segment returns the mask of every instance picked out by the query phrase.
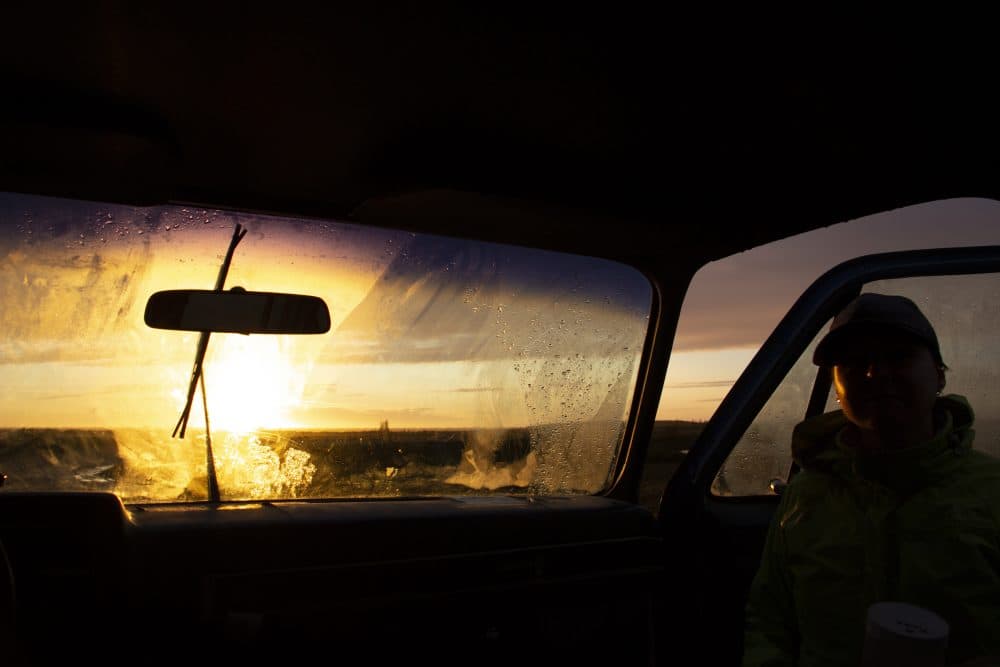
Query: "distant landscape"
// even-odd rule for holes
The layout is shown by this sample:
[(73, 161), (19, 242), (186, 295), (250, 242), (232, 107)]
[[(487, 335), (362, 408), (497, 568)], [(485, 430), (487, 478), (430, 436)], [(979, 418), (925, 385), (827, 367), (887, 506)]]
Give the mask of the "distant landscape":
[[(213, 433), (214, 465), (228, 488), (249, 497), (324, 497), (433, 495), (442, 494), (532, 493), (533, 441), (529, 429), (506, 429), (498, 432), (454, 430), (390, 430), (387, 423), (369, 431), (278, 431), (235, 437)], [(27, 429), (0, 429), (0, 471), (7, 475), (6, 490), (115, 491), (128, 500), (203, 499), (206, 495), (204, 434), (192, 430), (185, 440), (172, 439), (168, 433), (141, 430)], [(654, 511), (664, 486), (705, 424), (696, 422), (660, 421), (654, 427), (640, 490), (640, 503)]]
[(643, 474), (639, 491), (639, 503), (655, 512), (658, 508), (660, 497), (667, 483), (705, 426), (705, 422), (679, 421), (657, 421), (654, 425), (653, 433), (649, 445)]

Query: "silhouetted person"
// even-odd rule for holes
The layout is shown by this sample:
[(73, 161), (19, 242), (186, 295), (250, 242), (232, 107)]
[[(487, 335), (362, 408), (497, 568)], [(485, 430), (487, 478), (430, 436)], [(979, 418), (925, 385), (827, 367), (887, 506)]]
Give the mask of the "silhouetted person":
[(753, 583), (747, 608), (744, 665), (860, 665), (866, 634), (867, 611), (873, 603), (891, 601), (912, 604), (939, 615), (948, 623), (947, 662), (953, 664), (1000, 653), (1000, 461), (972, 448), (974, 414), (965, 397), (943, 394), (946, 370), (935, 331), (916, 305), (905, 297), (867, 293), (857, 298), (835, 317), (829, 332), (815, 349), (814, 363), (830, 368), (841, 409), (802, 421), (793, 433), (792, 453), (801, 470), (786, 488), (768, 532), (762, 562)]

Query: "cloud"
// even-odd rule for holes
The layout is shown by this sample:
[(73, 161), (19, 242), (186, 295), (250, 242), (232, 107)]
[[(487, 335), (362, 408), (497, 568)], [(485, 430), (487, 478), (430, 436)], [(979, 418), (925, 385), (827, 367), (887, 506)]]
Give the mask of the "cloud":
[(735, 380), (719, 380), (717, 381), (706, 381), (692, 382), (668, 383), (664, 386), (676, 389), (691, 389), (704, 388), (731, 387)]
[(138, 384), (117, 384), (98, 389), (89, 389), (85, 391), (61, 393), (50, 393), (54, 389), (40, 389), (34, 388), (20, 389), (16, 392), (23, 396), (33, 394), (33, 400), (50, 400), (83, 399), (98, 396), (120, 396), (149, 391), (149, 386)]

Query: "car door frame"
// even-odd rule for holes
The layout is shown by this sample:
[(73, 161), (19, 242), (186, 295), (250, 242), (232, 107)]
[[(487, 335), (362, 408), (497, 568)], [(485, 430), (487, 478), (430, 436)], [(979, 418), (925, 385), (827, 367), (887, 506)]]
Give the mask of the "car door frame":
[[(772, 332), (727, 394), (665, 488), (657, 516), (664, 534), (668, 573), (684, 572), (663, 604), (662, 623), (676, 643), (684, 645), (685, 659), (697, 659), (704, 664), (737, 664), (742, 650), (743, 611), (752, 578), (758, 566), (767, 528), (779, 501), (780, 487), (772, 490), (772, 495), (723, 497), (712, 495), (711, 484), (737, 443), (811, 342), (831, 318), (872, 281), (913, 277), (1000, 273), (1000, 245), (914, 250), (872, 254), (846, 261), (825, 272), (804, 291)], [(824, 409), (832, 380), (827, 369), (818, 368), (804, 417), (820, 414)]]

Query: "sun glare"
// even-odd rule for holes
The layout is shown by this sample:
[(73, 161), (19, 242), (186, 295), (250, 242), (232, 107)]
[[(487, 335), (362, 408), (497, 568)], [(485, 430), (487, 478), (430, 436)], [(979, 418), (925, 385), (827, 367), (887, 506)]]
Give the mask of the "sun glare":
[(291, 410), (300, 404), (305, 374), (302, 369), (297, 369), (288, 352), (282, 349), (281, 340), (278, 336), (244, 336), (232, 335), (213, 335), (205, 364), (205, 380), (210, 426), (213, 432), (248, 433), (261, 428), (292, 428), (298, 426), (290, 420)]

